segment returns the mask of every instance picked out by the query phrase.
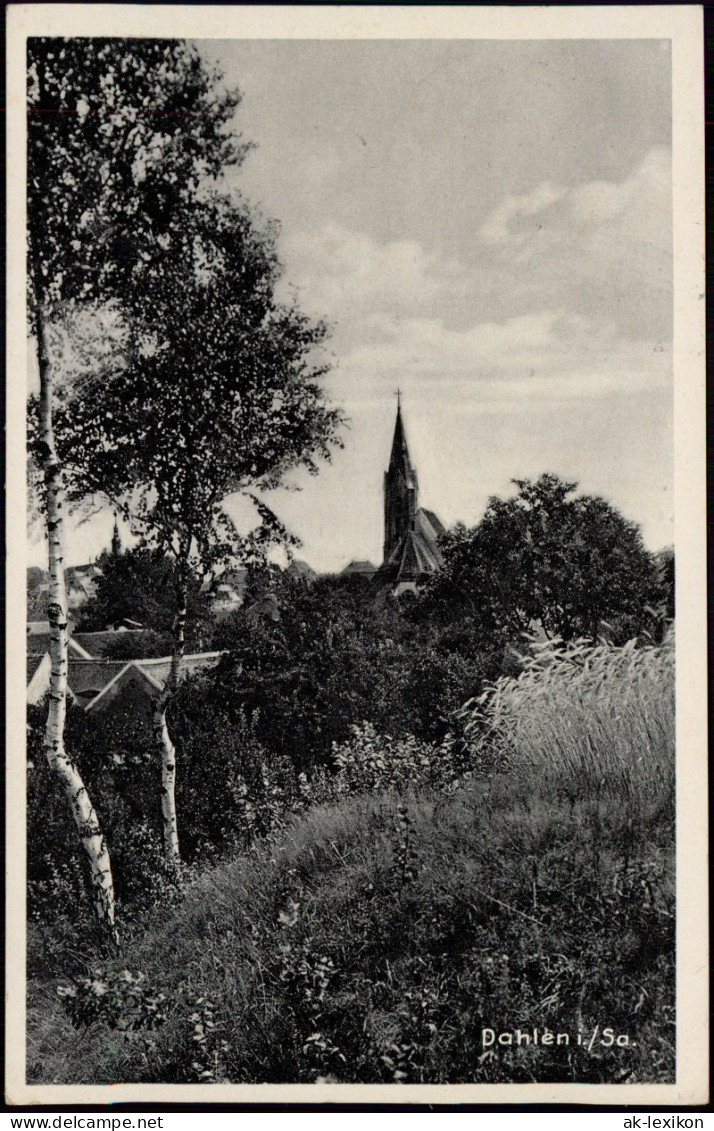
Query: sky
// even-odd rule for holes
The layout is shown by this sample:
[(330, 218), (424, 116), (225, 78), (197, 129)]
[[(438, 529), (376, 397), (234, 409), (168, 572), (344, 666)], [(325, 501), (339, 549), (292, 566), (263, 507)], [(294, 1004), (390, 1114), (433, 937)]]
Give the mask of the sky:
[[(447, 523), (477, 524), (492, 496), (513, 494), (512, 480), (553, 472), (606, 499), (641, 526), (646, 545), (654, 550), (673, 542), (671, 116), (670, 45), (658, 40), (406, 41), (199, 41), (200, 52), (223, 68), (227, 83), (243, 90), (235, 125), (256, 147), (229, 180), (281, 227), (277, 245), (284, 268), (282, 295), (331, 324), (329, 396), (350, 417), (343, 447), (316, 477), (292, 476), (301, 490), (272, 492), (271, 505), (303, 543), (297, 555), (319, 570), (338, 570), (353, 558), (382, 562), (383, 475), (389, 455), (399, 387), (409, 448), (419, 476), (420, 502)], [(112, 521), (109, 515), (70, 534), (67, 561), (88, 560), (108, 542)]]

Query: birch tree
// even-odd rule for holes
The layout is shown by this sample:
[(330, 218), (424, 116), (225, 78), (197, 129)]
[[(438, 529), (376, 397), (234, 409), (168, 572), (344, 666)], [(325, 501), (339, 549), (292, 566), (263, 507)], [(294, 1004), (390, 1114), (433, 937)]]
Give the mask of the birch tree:
[[(276, 289), (281, 272), (275, 249), (275, 227), (261, 224), (242, 200), (210, 192), (191, 206), (146, 269), (132, 299), (132, 347), (122, 379), (107, 386), (100, 397), (85, 400), (70, 413), (61, 414), (61, 450), (79, 490), (101, 490), (119, 503), (129, 490), (133, 497), (124, 510), (148, 543), (175, 557), (177, 573), (173, 652), (170, 672), (154, 711), (154, 736), (162, 767), (162, 802), (166, 856), (173, 865), (180, 859), (175, 796), (176, 759), (167, 714), (181, 676), (184, 652), (187, 589), (191, 578), (213, 577), (227, 563), (258, 561), (270, 545), (290, 537), (265, 501), (265, 491), (283, 482), (288, 470), (301, 466), (314, 473), (338, 439), (341, 414), (328, 405), (321, 381), (328, 367), (321, 347), (326, 327), (278, 300)], [(258, 522), (251, 532), (239, 531), (224, 506), (226, 499), (237, 492), (251, 498)]]
[(47, 759), (68, 799), (89, 862), (95, 908), (100, 919), (114, 929), (114, 898), (109, 854), (94, 807), (64, 743), (67, 684), (67, 603), (64, 576), (66, 489), (55, 434), (55, 407), (58, 394), (77, 409), (96, 394), (96, 385), (73, 390), (74, 400), (58, 387), (52, 347), (53, 330), (81, 309), (125, 298), (138, 281), (154, 247), (200, 180), (217, 176), (227, 165), (241, 162), (246, 149), (227, 128), (240, 97), (234, 92), (220, 92), (219, 75), (206, 69), (195, 50), (176, 40), (29, 39), (28, 44), (28, 325), (38, 353), (39, 395), (35, 407), (36, 452), (43, 471), (49, 570), (48, 618), (50, 626), (51, 679), (44, 745)]

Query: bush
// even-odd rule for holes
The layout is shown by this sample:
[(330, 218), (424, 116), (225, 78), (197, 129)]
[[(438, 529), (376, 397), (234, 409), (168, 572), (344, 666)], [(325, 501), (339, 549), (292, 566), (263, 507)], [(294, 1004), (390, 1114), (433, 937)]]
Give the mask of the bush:
[(452, 738), (448, 735), (438, 746), (419, 741), (412, 735), (399, 739), (378, 735), (370, 722), (352, 727), (351, 737), (347, 742), (333, 745), (333, 759), (337, 772), (332, 782), (332, 792), (335, 797), (345, 793), (360, 793), (410, 790), (426, 786), (441, 788), (452, 786), (468, 772), (469, 764)]

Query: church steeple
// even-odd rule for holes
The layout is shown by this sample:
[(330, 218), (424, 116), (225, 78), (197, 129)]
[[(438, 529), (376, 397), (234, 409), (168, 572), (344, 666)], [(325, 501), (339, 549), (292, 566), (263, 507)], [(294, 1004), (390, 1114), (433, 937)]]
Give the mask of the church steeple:
[(114, 558), (121, 556), (122, 552), (122, 545), (118, 523), (118, 516), (115, 511), (114, 520), (114, 525), (111, 543), (111, 553)]
[(397, 413), (389, 466), (384, 478), (385, 510), (384, 562), (386, 565), (408, 531), (413, 530), (418, 507), (418, 486), (417, 477), (410, 458), (402, 419), (400, 397), (398, 392)]

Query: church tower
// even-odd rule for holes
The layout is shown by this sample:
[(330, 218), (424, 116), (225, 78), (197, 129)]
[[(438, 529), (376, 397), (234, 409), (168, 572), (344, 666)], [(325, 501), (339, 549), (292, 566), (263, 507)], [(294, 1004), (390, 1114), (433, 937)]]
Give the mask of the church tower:
[(415, 591), (428, 575), (441, 566), (442, 558), (438, 542), (444, 531), (443, 525), (433, 512), (419, 507), (417, 475), (410, 458), (403, 425), (400, 400), (398, 399), (395, 428), (389, 464), (384, 479), (384, 560), (379, 574), (390, 586), (393, 595), (398, 596), (406, 590)]
[(384, 563), (387, 564), (409, 530), (413, 530), (418, 506), (417, 498), (418, 488), (417, 476), (410, 460), (401, 413), (400, 399), (398, 394), (397, 414), (389, 467), (384, 477), (384, 506), (385, 522), (384, 545)]

